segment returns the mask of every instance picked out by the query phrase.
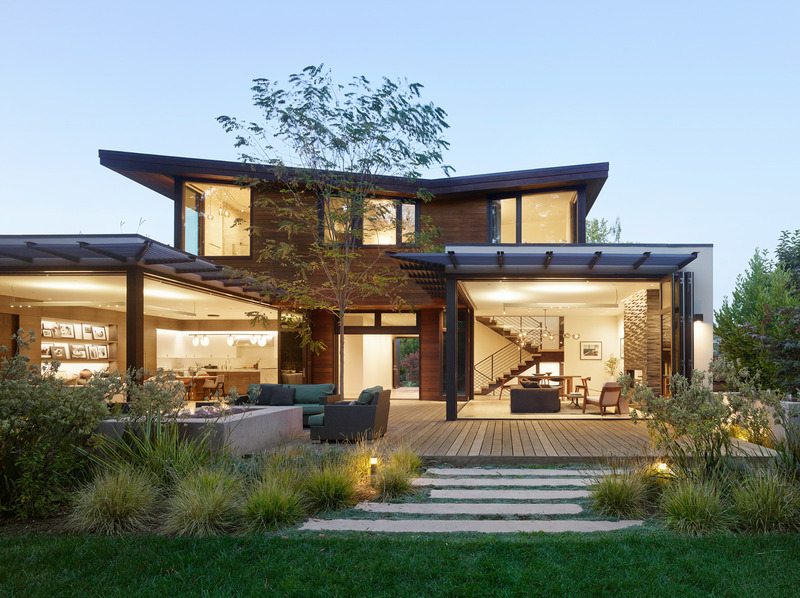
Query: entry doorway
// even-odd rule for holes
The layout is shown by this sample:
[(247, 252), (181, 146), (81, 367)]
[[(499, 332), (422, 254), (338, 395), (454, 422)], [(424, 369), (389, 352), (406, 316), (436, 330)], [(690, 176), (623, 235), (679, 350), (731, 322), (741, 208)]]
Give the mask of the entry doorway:
[(393, 337), (393, 398), (419, 399), (420, 374), (420, 363), (419, 359), (420, 343), (418, 336)]

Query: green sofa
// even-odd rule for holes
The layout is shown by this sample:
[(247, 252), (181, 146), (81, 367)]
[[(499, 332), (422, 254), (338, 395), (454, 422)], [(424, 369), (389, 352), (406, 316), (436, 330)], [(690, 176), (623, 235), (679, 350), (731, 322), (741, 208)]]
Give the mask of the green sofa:
[(303, 410), (303, 427), (309, 427), (308, 418), (313, 415), (322, 414), (324, 410), (324, 405), (337, 401), (341, 398), (336, 394), (336, 385), (332, 383), (320, 384), (248, 384), (247, 395), (240, 395), (240, 402), (261, 405), (272, 405), (271, 390), (275, 388), (294, 390), (293, 405), (301, 406)]

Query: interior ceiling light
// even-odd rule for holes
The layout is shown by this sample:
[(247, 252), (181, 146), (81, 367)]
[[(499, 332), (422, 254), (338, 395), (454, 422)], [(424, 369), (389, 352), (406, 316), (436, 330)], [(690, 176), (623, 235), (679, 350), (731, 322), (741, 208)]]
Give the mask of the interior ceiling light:
[(203, 335), (201, 341), (200, 341), (202, 346), (207, 346), (210, 344), (210, 340), (208, 336), (207, 335)]
[(261, 335), (258, 340), (258, 344), (261, 348), (262, 347), (266, 346), (267, 342), (267, 338), (265, 335)]
[(196, 335), (192, 335), (192, 342), (193, 346), (197, 347), (200, 343), (200, 340), (198, 336)]
[(233, 346), (235, 341), (234, 336), (229, 334), (226, 341), (228, 346)]
[(250, 338), (250, 343), (254, 345), (258, 342), (258, 338), (256, 335), (252, 335)]

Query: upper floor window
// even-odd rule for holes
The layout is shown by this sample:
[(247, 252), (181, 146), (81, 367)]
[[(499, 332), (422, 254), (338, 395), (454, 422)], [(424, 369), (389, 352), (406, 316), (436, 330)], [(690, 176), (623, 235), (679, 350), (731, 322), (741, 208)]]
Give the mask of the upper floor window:
[(491, 243), (566, 243), (575, 242), (574, 209), (578, 194), (576, 190), (528, 194), (520, 194), (510, 197), (490, 200), (490, 221)]
[(408, 245), (414, 243), (419, 224), (418, 207), (415, 202), (407, 203), (392, 199), (366, 199), (362, 208), (343, 198), (333, 197), (328, 199), (322, 213), (324, 237), (327, 242), (333, 241), (334, 236), (340, 240), (343, 235), (351, 234), (355, 237), (359, 237), (363, 246), (389, 245)]
[(200, 256), (249, 256), (251, 252), (250, 243), (251, 209), (251, 191), (238, 186), (215, 183), (185, 182), (183, 186), (184, 226), (184, 250)]

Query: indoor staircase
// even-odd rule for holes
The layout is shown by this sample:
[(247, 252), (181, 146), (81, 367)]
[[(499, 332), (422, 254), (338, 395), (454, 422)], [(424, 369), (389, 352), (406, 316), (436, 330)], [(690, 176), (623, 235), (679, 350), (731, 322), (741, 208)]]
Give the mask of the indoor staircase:
[(476, 317), (476, 320), (507, 340), (507, 345), (474, 365), (474, 393), (484, 395), (490, 394), (512, 379), (536, 364), (540, 356), (538, 352), (541, 342), (541, 323), (533, 317)]

